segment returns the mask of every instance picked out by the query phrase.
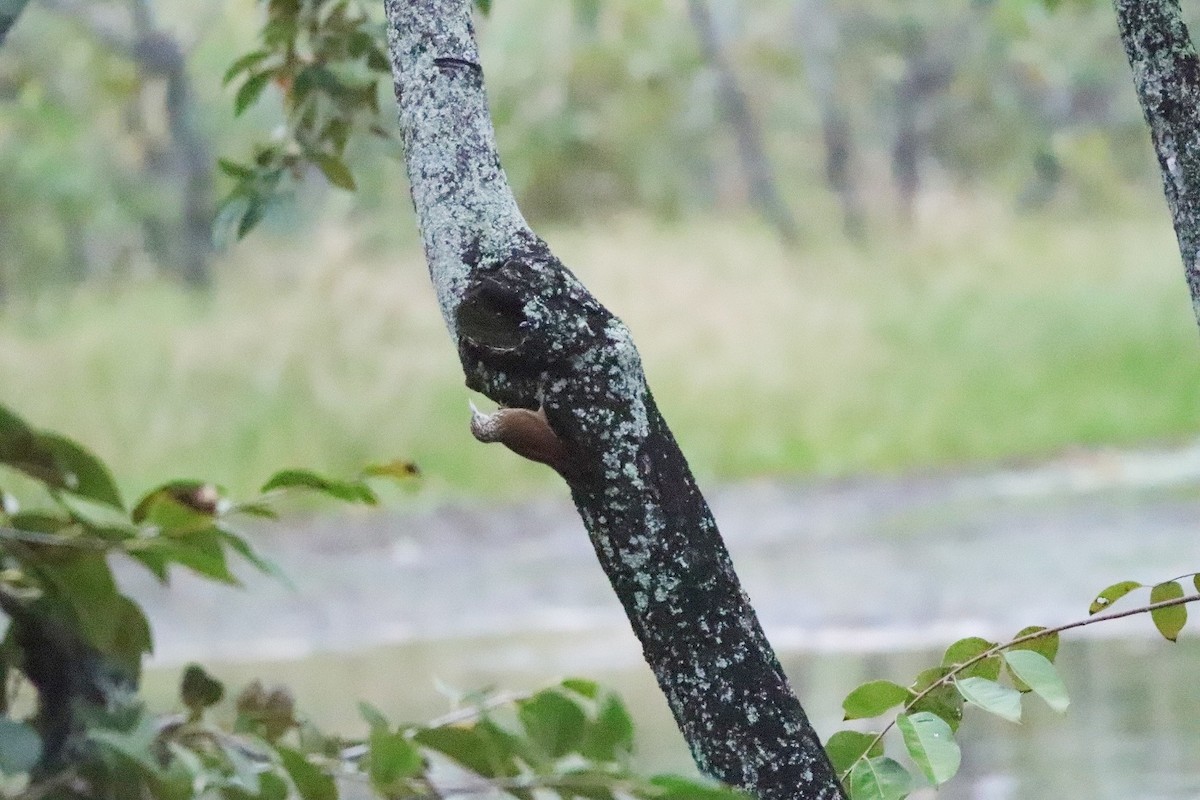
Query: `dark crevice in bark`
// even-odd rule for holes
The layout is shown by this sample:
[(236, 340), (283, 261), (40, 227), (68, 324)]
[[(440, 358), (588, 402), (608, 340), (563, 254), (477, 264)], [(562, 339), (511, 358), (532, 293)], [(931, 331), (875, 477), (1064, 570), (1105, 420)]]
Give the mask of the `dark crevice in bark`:
[(1119, 31), (1132, 72), (1136, 91), (1148, 124), (1161, 171), (1165, 196), (1171, 213), (1194, 310), (1200, 322), (1200, 64), (1176, 0), (1115, 0)]

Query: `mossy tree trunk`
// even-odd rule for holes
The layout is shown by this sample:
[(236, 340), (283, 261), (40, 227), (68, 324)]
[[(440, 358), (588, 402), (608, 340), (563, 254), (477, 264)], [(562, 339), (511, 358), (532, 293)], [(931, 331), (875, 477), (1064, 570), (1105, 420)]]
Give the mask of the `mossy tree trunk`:
[(445, 321), (457, 346), (468, 386), (512, 409), (544, 410), (544, 415), (512, 411), (525, 430), (542, 429), (523, 443), (507, 439), (486, 423), (475, 431), (554, 465), (566, 480), (598, 554), (701, 771), (765, 798), (842, 798), (840, 785), (742, 590), (710, 512), (647, 387), (637, 351), (625, 326), (598, 302), (525, 223), (500, 167), (467, 0), (386, 0), (391, 57), (412, 194), (431, 274)]
[(1131, 67), (1136, 91), (1148, 124), (1161, 171), (1165, 196), (1171, 213), (1195, 313), (1200, 322), (1200, 64), (1177, 0), (1114, 0), (1120, 34)]

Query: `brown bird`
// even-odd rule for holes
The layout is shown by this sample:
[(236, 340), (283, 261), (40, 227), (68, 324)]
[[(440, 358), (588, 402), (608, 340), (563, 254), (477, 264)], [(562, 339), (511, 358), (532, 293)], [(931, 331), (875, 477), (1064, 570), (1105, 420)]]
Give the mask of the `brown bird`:
[(568, 448), (550, 427), (544, 409), (540, 408), (536, 411), (520, 408), (501, 408), (490, 414), (484, 414), (469, 400), (472, 417), (470, 425), (472, 434), (480, 442), (500, 442), (517, 454), (532, 461), (546, 464), (565, 476), (572, 472)]

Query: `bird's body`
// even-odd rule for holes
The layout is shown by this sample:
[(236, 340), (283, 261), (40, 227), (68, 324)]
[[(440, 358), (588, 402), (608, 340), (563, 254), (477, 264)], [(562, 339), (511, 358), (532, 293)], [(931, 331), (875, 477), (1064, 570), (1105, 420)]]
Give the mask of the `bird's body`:
[(472, 433), (477, 440), (483, 442), (500, 442), (517, 454), (532, 461), (547, 464), (565, 476), (571, 472), (568, 448), (550, 426), (543, 408), (536, 411), (522, 408), (501, 408), (490, 414), (483, 413), (471, 402), (470, 406), (472, 414), (470, 426)]

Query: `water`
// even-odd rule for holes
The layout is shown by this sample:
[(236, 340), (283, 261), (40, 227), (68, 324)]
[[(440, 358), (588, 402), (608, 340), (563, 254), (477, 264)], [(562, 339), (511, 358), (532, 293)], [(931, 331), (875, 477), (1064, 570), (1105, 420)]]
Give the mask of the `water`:
[[(1200, 700), (1195, 677), (1200, 648), (1194, 640), (1174, 646), (1151, 640), (1092, 640), (1066, 643), (1058, 660), (1073, 701), (1066, 714), (1055, 714), (1034, 697), (1026, 698), (1023, 724), (1013, 725), (968, 708), (960, 736), (965, 751), (961, 773), (937, 796), (981, 800), (1036, 798), (1111, 800), (1200, 797)], [(367, 699), (396, 721), (431, 719), (448, 710), (449, 702), (438, 686), (470, 689), (491, 686), (517, 690), (538, 688), (570, 674), (586, 674), (621, 692), (636, 719), (639, 764), (649, 771), (692, 771), (686, 749), (647, 667), (614, 665), (613, 651), (637, 657), (636, 642), (619, 630), (602, 637), (593, 634), (478, 637), (380, 647), (357, 653), (321, 654), (299, 661), (216, 665), (213, 671), (235, 688), (256, 678), (291, 686), (304, 713), (323, 727), (352, 734), (366, 730), (355, 709), (354, 698)], [(840, 727), (840, 699), (859, 682), (882, 677), (906, 682), (922, 667), (935, 664), (940, 651), (905, 653), (785, 654), (785, 668), (823, 738)], [(160, 669), (147, 676), (147, 692), (159, 698), (170, 698), (179, 675), (177, 669)]]
[[(449, 709), (444, 689), (533, 689), (574, 674), (595, 678), (620, 691), (636, 716), (640, 763), (648, 770), (690, 771), (686, 750), (577, 520), (563, 504), (550, 501), (534, 506), (313, 520), (262, 541), (294, 580), (294, 589), (248, 575), (249, 593), (208, 586), (182, 575), (168, 594), (134, 571), (124, 581), (149, 607), (159, 642), (157, 666), (147, 674), (146, 688), (160, 706), (169, 706), (182, 661), (201, 659), (234, 688), (254, 678), (292, 686), (302, 711), (324, 727), (352, 734), (363, 729), (353, 700), (366, 699), (397, 720), (428, 720)], [(1062, 482), (1061, 470), (1038, 482), (1033, 471), (953, 478), (860, 481), (832, 486), (751, 485), (717, 492), (713, 504), (742, 578), (810, 716), (824, 737), (840, 728), (840, 700), (859, 683), (878, 677), (907, 683), (919, 670), (937, 663), (946, 644), (967, 634), (1006, 639), (1027, 624), (1053, 625), (1083, 616), (1093, 592), (1119, 579), (1158, 580), (1200, 568), (1195, 532), (1200, 493), (1186, 487), (1146, 486), (1107, 464), (1107, 481)], [(1189, 628), (1175, 646), (1155, 636), (1148, 618), (1139, 617), (1068, 634), (1059, 662), (1073, 702), (1065, 716), (1053, 713), (1036, 698), (1027, 698), (1025, 722), (1017, 726), (967, 710), (962, 773), (936, 797), (1005, 800), (1009, 798), (1200, 798), (1200, 694), (1195, 677), (1200, 648)]]

